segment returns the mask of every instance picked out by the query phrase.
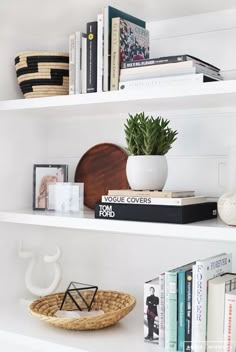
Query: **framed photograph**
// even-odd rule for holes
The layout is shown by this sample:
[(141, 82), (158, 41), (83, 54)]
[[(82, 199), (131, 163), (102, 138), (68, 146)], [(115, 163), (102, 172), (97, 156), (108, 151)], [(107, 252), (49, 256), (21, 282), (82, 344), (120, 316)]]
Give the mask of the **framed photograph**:
[(84, 197), (84, 183), (66, 183), (59, 182), (55, 183), (48, 183), (47, 192), (47, 210), (53, 210), (61, 212), (75, 212), (79, 213), (83, 209)]
[(47, 184), (49, 183), (64, 182), (68, 182), (68, 165), (45, 164), (34, 164), (33, 181), (33, 210), (45, 210), (47, 203)]

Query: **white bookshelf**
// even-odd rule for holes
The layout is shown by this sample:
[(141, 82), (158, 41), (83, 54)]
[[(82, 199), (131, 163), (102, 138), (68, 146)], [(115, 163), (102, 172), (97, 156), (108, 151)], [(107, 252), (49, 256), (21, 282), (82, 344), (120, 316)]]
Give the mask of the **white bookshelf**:
[(96, 219), (95, 220), (93, 211), (86, 211), (79, 215), (61, 214), (50, 212), (36, 211), (0, 212), (0, 222), (7, 223), (11, 223), (27, 225), (34, 225), (44, 227), (51, 227), (69, 229), (86, 230), (100, 232), (118, 233), (124, 235), (161, 237), (170, 238), (195, 239), (205, 241), (214, 240), (212, 241), (236, 242), (236, 227), (225, 225), (219, 218), (187, 224), (176, 224), (158, 223), (129, 221)]
[(73, 113), (86, 115), (87, 114), (94, 114), (115, 113), (127, 113), (127, 111), (154, 111), (158, 109), (165, 110), (179, 110), (211, 108), (236, 106), (236, 80), (204, 83), (196, 83), (167, 86), (136, 91), (120, 91), (97, 93), (40, 98), (8, 100), (0, 102), (0, 114), (5, 114), (8, 112), (20, 111), (25, 114), (29, 112), (31, 115), (34, 111), (48, 116), (61, 115), (65, 116)]

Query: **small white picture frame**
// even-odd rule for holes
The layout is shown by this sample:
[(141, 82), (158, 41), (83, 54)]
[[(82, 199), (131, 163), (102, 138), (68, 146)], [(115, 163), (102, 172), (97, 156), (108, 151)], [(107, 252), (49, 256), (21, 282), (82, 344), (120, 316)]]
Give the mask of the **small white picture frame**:
[(56, 211), (61, 212), (79, 212), (83, 210), (84, 198), (84, 183), (72, 183), (68, 182), (66, 183), (60, 182), (56, 183), (48, 183), (47, 194), (47, 209)]

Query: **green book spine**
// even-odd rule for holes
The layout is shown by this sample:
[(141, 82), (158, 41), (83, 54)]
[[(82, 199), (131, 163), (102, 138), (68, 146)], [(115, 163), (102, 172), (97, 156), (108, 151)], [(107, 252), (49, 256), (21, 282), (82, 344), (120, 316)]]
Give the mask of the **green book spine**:
[(178, 335), (178, 351), (183, 351), (184, 347), (185, 335), (185, 271), (180, 271), (178, 274), (178, 310), (177, 308), (178, 314), (178, 325), (177, 323), (178, 329), (177, 327)]

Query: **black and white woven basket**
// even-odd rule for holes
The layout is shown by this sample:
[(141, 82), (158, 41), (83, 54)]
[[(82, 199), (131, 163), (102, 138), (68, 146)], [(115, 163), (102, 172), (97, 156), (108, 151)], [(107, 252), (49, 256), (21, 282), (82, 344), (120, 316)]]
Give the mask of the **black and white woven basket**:
[(26, 52), (19, 53), (15, 59), (16, 72), (18, 83), (25, 98), (42, 97), (61, 95), (69, 95), (69, 54), (61, 52), (46, 52), (28, 51)]

